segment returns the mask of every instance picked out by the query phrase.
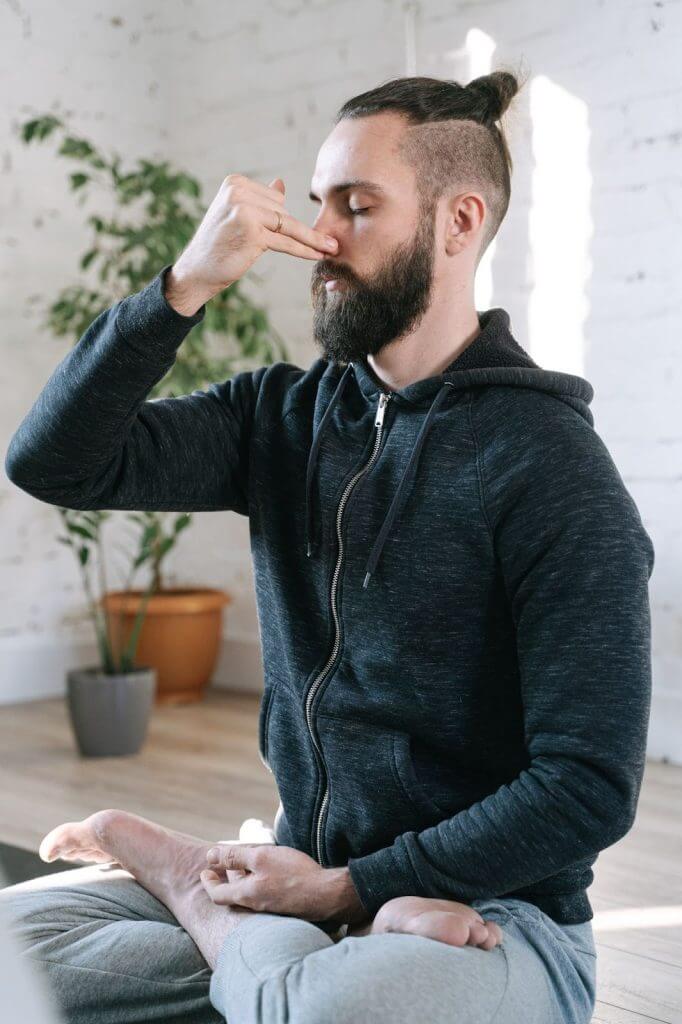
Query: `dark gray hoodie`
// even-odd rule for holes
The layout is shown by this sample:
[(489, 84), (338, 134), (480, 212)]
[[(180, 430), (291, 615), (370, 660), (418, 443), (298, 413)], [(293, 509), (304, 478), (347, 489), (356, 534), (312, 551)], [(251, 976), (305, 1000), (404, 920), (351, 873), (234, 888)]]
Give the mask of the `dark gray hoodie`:
[(578, 923), (593, 917), (587, 894), (598, 852), (623, 837), (633, 825), (643, 773), (651, 694), (650, 579), (655, 553), (636, 506), (592, 421), (592, 386), (580, 376), (541, 369), (515, 341), (505, 309), (478, 312), (482, 332), (443, 373), (387, 393), (364, 361), (343, 366), (319, 358), (307, 369), (283, 362), (238, 374), (183, 397), (150, 401), (145, 396), (170, 368), (184, 336), (206, 313), (183, 317), (164, 298), (165, 266), (146, 287), (101, 313), (54, 371), (12, 439), (5, 461), (10, 480), (39, 500), (76, 509), (232, 510), (248, 516), (266, 682), (258, 721), (261, 757), (274, 774), (282, 801), (274, 823), (278, 842), (303, 850), (325, 866), (347, 865), (368, 914), (395, 895), (413, 894), (460, 900), (512, 895), (535, 904), (560, 923)]

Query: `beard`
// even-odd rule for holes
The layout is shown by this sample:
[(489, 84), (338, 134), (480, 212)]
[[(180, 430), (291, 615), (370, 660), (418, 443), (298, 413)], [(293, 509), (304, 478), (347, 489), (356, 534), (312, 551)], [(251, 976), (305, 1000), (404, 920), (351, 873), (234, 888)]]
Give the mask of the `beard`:
[[(422, 208), (418, 227), (413, 238), (395, 248), (379, 269), (366, 280), (359, 279), (347, 269), (323, 259), (314, 268), (311, 283), (311, 295), (314, 309), (313, 320), (313, 336), (327, 360), (346, 363), (376, 354), (386, 345), (403, 336), (415, 326), (429, 307), (433, 272), (435, 223), (434, 210)], [(322, 277), (324, 272), (345, 282), (340, 290), (328, 292)]]

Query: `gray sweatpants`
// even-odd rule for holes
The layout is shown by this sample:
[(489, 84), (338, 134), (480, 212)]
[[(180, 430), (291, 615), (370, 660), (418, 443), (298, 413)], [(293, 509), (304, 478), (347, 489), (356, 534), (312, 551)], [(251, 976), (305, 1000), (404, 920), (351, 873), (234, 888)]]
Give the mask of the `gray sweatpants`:
[(192, 940), (166, 907), (121, 869), (104, 869), (93, 864), (0, 890), (0, 897), (28, 957), (42, 966), (67, 1024), (140, 1024), (155, 1021), (195, 1024), (319, 1024), (408, 1024), (492, 1024), (589, 1024), (595, 1000), (596, 958), (591, 922), (561, 926), (528, 902), (511, 898), (475, 900), (472, 904), (485, 918), (497, 921), (503, 930), (503, 943), (487, 951), (471, 946), (455, 947), (421, 936), (396, 933), (334, 938), (308, 921), (261, 912), (245, 918), (226, 939), (213, 974)]

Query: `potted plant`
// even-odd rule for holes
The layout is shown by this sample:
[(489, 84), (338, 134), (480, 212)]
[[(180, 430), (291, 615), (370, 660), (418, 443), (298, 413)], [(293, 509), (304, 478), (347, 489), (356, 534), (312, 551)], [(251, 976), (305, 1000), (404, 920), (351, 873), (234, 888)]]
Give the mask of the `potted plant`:
[[(103, 523), (112, 514), (105, 511), (81, 511), (59, 508), (66, 533), (56, 538), (74, 551), (81, 574), (90, 616), (93, 622), (100, 656), (100, 665), (67, 670), (67, 704), (78, 749), (83, 756), (111, 756), (137, 753), (145, 739), (156, 686), (156, 673), (154, 667), (135, 664), (135, 651), (144, 614), (144, 605), (151, 593), (151, 584), (147, 589), (128, 644), (125, 649), (115, 653), (111, 644), (110, 616), (96, 596), (96, 588), (106, 593), (106, 572), (101, 534)], [(131, 573), (144, 561), (141, 552), (131, 566)]]
[[(127, 171), (117, 153), (107, 157), (87, 140), (68, 131), (60, 117), (50, 114), (30, 119), (20, 126), (21, 139), (28, 144), (62, 134), (58, 154), (77, 165), (68, 178), (81, 206), (95, 185), (108, 195), (114, 214), (93, 213), (87, 217), (94, 236), (80, 259), (80, 272), (97, 278), (94, 287), (80, 283), (63, 289), (49, 308), (45, 324), (56, 336), (70, 336), (75, 344), (96, 317), (121, 298), (144, 287), (162, 266), (174, 261), (190, 239), (204, 212), (199, 181), (183, 171), (173, 169), (167, 161), (140, 160)], [(104, 592), (100, 601), (108, 616), (105, 634), (110, 655), (121, 660), (116, 671), (125, 674), (139, 670), (126, 656), (135, 649), (145, 665), (156, 670), (158, 703), (199, 700), (212, 672), (219, 649), (222, 607), (232, 599), (228, 592), (194, 585), (171, 587), (165, 583), (161, 567), (179, 532), (190, 524), (192, 515), (184, 513), (168, 525), (173, 513), (141, 512), (127, 515), (139, 532), (140, 551), (151, 570), (149, 588)], [(266, 311), (245, 295), (240, 280), (207, 302), (205, 318), (189, 333), (167, 375), (150, 391), (149, 398), (176, 397), (248, 368), (288, 358), (284, 342), (270, 323)], [(102, 520), (84, 518), (102, 513), (80, 513), (67, 521), (91, 533)], [(101, 672), (111, 672), (103, 647)], [(58, 509), (63, 518), (71, 510)]]
[(179, 513), (166, 531), (170, 513), (164, 516), (150, 512), (126, 513), (126, 518), (139, 528), (139, 549), (132, 562), (132, 572), (147, 564), (151, 574), (147, 589), (132, 589), (132, 576), (121, 590), (105, 591), (100, 601), (107, 616), (109, 643), (115, 656), (125, 652), (132, 641), (142, 662), (155, 666), (157, 677), (157, 703), (171, 704), (190, 703), (200, 699), (213, 673), (220, 649), (223, 607), (232, 600), (226, 591), (205, 587), (171, 587), (165, 584), (162, 574), (162, 563), (175, 545), (178, 534), (191, 523), (192, 513)]

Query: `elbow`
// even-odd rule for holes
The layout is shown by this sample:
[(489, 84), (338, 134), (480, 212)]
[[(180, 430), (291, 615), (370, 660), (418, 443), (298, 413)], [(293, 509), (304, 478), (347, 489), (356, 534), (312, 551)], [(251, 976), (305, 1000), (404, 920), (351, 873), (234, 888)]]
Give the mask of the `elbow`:
[(13, 439), (5, 455), (4, 464), (5, 473), (10, 482), (20, 489), (25, 491), (31, 493), (26, 466), (21, 464), (26, 461), (22, 457), (21, 451), (14, 444), (14, 439)]
[(609, 845), (612, 845), (622, 839), (630, 832), (634, 825), (636, 819), (637, 805), (637, 795), (633, 795), (630, 799), (624, 800), (617, 815), (615, 815), (611, 823)]
[(62, 505), (68, 507), (69, 498), (63, 490), (53, 487), (40, 486), (37, 482), (36, 475), (30, 473), (26, 467), (15, 457), (10, 458), (9, 452), (4, 463), (6, 476), (16, 487), (35, 499), (54, 506)]
[(600, 848), (604, 849), (614, 844), (626, 836), (635, 824), (641, 781), (641, 775), (634, 779), (630, 777), (626, 782), (622, 782), (615, 791), (612, 787), (606, 793), (608, 813), (604, 815), (602, 824)]
[(50, 505), (76, 509), (91, 507), (83, 503), (85, 490), (82, 484), (74, 484), (58, 478), (52, 472), (48, 473), (36, 460), (17, 444), (15, 434), (5, 455), (4, 466), (7, 478), (19, 489), (36, 499)]

